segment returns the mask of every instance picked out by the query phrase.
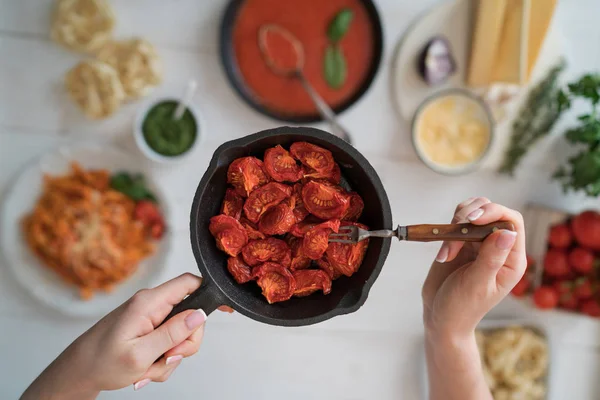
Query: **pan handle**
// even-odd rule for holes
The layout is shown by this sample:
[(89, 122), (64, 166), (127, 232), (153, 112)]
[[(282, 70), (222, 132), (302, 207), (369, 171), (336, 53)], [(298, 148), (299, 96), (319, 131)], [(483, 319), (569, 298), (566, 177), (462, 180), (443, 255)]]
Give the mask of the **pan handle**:
[(207, 316), (214, 311), (220, 306), (223, 305), (223, 300), (215, 285), (210, 280), (203, 278), (201, 286), (178, 304), (174, 306), (172, 310), (163, 321), (161, 325), (177, 314), (186, 310), (192, 309), (196, 310), (201, 308)]

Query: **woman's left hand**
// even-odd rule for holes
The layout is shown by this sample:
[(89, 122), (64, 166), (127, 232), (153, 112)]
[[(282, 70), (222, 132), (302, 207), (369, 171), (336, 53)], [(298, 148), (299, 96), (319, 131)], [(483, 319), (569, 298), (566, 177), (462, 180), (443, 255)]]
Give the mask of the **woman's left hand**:
[[(203, 310), (187, 310), (176, 315), (162, 325), (161, 323), (177, 303), (200, 287), (201, 281), (199, 277), (186, 273), (155, 288), (141, 290), (125, 303), (106, 316), (81, 336), (58, 357), (40, 376), (23, 395), (23, 399), (44, 398), (53, 394), (66, 399), (75, 398), (80, 399), (95, 398), (100, 391), (119, 389), (133, 384), (136, 391), (151, 382), (165, 382), (183, 359), (196, 353), (202, 341), (206, 316)], [(230, 308), (220, 308), (229, 312)]]

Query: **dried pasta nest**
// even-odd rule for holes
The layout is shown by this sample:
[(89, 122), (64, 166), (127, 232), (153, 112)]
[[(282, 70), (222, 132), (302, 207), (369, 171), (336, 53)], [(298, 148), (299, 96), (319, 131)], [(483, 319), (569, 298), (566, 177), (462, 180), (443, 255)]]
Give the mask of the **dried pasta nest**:
[(51, 29), (51, 35), (52, 39), (70, 49), (84, 52), (91, 53), (99, 49), (111, 38), (115, 23), (114, 13), (106, 0), (58, 0), (53, 19)]
[(118, 41), (112, 41), (103, 46), (97, 54), (98, 59), (114, 67), (118, 72), (121, 82), (126, 93), (130, 97), (139, 97), (148, 93), (151, 88), (161, 82), (163, 73), (162, 63), (153, 45), (143, 39), (135, 38), (130, 40)]
[(78, 105), (89, 118), (94, 119), (98, 119), (106, 117), (110, 115), (119, 107), (126, 97), (125, 92), (119, 78), (117, 71), (111, 66), (105, 63), (91, 60), (87, 60), (79, 63), (66, 74), (66, 88), (74, 102)]

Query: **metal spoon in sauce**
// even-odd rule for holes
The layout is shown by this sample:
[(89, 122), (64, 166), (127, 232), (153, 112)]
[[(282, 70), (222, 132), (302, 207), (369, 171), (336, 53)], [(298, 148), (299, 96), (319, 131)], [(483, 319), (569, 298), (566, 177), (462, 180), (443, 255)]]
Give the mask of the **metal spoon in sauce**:
[[(275, 24), (265, 24), (259, 30), (259, 46), (264, 59), (268, 67), (275, 73), (282, 76), (298, 79), (304, 89), (308, 94), (312, 100), (322, 118), (328, 122), (334, 135), (352, 144), (352, 140), (347, 130), (340, 125), (334, 112), (308, 81), (303, 73), (304, 61), (305, 63), (304, 49), (300, 41), (292, 34), (287, 30)], [(281, 35), (288, 42), (292, 45), (295, 55), (295, 62), (288, 66), (284, 66), (280, 65), (271, 57), (267, 48), (267, 34), (274, 33)]]

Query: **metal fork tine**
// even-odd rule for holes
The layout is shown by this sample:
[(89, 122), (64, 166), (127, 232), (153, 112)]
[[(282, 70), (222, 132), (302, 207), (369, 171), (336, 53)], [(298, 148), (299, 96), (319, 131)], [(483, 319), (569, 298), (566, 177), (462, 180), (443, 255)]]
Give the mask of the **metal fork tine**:
[(331, 237), (350, 237), (350, 233), (332, 233), (328, 236)]
[(351, 240), (335, 239), (329, 239), (329, 242), (332, 243), (352, 244), (356, 243), (355, 242)]

